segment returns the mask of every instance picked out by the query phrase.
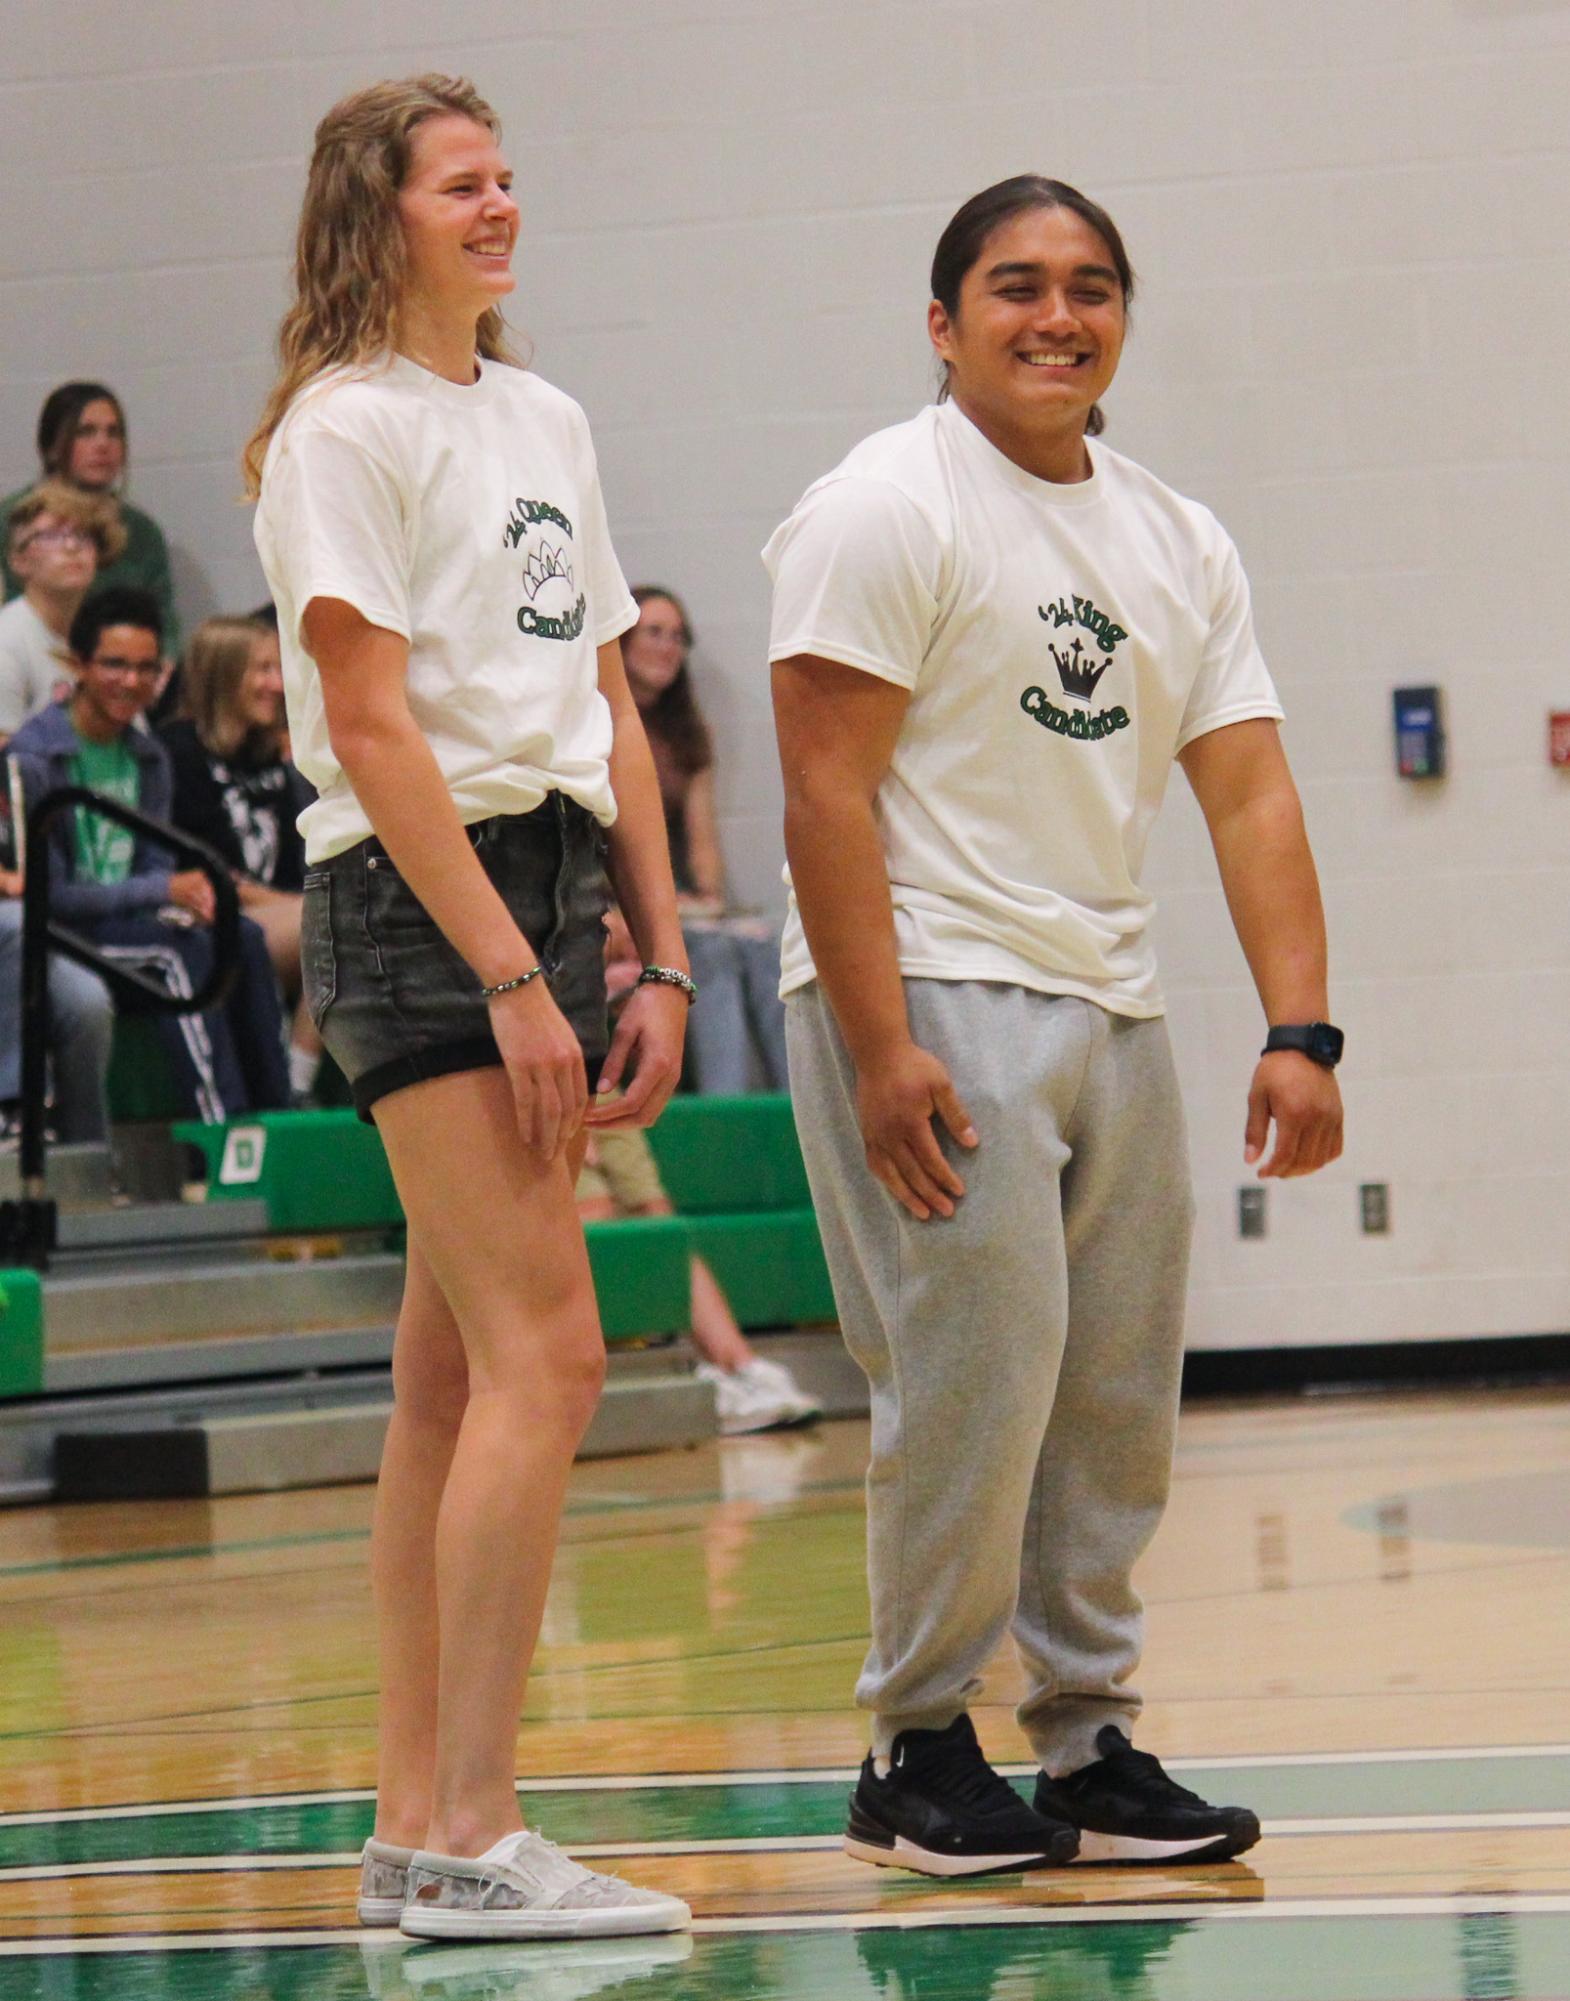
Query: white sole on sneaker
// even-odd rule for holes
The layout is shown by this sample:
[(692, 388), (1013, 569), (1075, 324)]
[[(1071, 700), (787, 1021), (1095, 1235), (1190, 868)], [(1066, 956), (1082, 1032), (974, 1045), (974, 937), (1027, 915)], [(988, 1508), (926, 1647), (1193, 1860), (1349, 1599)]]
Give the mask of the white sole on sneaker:
[(559, 1910), (532, 1910), (524, 1909), (475, 1911), (407, 1904), (400, 1915), (400, 1930), (408, 1937), (432, 1940), (489, 1939), (498, 1941), (626, 1937), (684, 1931), (691, 1926), (691, 1910), (678, 1900), (670, 1899), (663, 1905)]
[(1047, 1857), (1039, 1852), (977, 1856), (942, 1855), (924, 1850), (902, 1837), (895, 1836), (892, 1847), (879, 1846), (847, 1834), (843, 1841), (844, 1852), (855, 1859), (880, 1867), (898, 1868), (940, 1878), (954, 1878), (977, 1874), (1020, 1871), (1049, 1865)]
[(367, 1928), (397, 1928), (404, 1908), (403, 1900), (360, 1897), (357, 1904), (358, 1923)]
[(1176, 1860), (1224, 1860), (1243, 1850), (1234, 1850), (1225, 1837), (1212, 1836), (1196, 1840), (1159, 1840), (1081, 1830), (1077, 1863), (1103, 1864), (1153, 1862), (1168, 1862)]

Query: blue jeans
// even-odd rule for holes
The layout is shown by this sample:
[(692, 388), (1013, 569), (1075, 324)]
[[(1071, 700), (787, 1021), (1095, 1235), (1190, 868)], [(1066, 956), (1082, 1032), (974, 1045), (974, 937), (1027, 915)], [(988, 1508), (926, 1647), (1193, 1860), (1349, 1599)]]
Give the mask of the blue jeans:
[(783, 1004), (778, 995), (780, 964), (778, 932), (749, 919), (689, 919), (683, 928), (692, 971), (700, 995), (689, 1020), (688, 1045), (698, 1092), (710, 1095), (738, 1095), (754, 1090), (754, 1057), (762, 1073), (764, 1089), (783, 1093), (788, 1087)]
[[(105, 1087), (113, 1033), (113, 1006), (107, 987), (95, 974), (63, 957), (51, 953), (48, 974), (56, 1127), (62, 1142), (103, 1142), (108, 1126)], [(21, 1046), (22, 904), (19, 898), (0, 901), (0, 1101), (16, 1100), (21, 1092)]]

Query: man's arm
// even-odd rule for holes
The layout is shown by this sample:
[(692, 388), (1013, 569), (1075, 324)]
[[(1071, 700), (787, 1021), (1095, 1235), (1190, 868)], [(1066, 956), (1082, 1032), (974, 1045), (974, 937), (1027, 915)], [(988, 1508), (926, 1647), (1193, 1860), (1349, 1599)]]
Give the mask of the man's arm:
[(914, 1217), (950, 1216), (965, 1186), (940, 1150), (931, 1121), (938, 1116), (958, 1143), (974, 1147), (977, 1137), (943, 1063), (913, 1042), (898, 963), (887, 869), (874, 815), (875, 797), (891, 759), (910, 699), (907, 690), (870, 674), (808, 654), (776, 663), (773, 672), (774, 705), (785, 792), (785, 840), (795, 894), (817, 974), (856, 1068), (858, 1108), (870, 1171)]
[[(1206, 817), (1232, 921), (1253, 975), (1268, 1025), (1321, 1021), (1328, 1017), (1326, 936), (1319, 888), (1300, 805), (1274, 720), (1255, 719), (1215, 729), (1191, 742), (1178, 758)], [(1279, 1051), (1260, 1058), (1250, 1087), (1244, 1159), (1251, 1164), (1264, 1154), (1269, 1125), (1275, 1123), (1275, 1148), (1259, 1172), (1262, 1178), (1310, 1174), (1339, 1156), (1342, 1149), (1342, 1105), (1334, 1074), (1296, 1051)]]

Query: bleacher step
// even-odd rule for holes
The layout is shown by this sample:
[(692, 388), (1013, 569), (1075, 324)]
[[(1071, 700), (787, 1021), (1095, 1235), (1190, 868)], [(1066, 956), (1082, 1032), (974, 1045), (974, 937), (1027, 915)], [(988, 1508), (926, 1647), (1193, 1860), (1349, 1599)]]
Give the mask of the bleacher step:
[[(108, 1145), (70, 1144), (50, 1146), (47, 1155), (47, 1192), (63, 1208), (74, 1203), (107, 1201), (115, 1190), (114, 1162)], [(20, 1166), (15, 1151), (0, 1155), (0, 1200), (14, 1200), (20, 1196)]]
[(61, 1210), (58, 1223), (58, 1247), (61, 1252), (116, 1250), (141, 1254), (167, 1246), (184, 1246), (265, 1235), (268, 1225), (266, 1204), (258, 1200), (214, 1205), (179, 1202), (131, 1203)]
[[(54, 1491), (57, 1499), (101, 1500), (212, 1496), (374, 1480), (392, 1407), (390, 1400), (296, 1411), (268, 1411), (204, 1417), (195, 1422), (143, 1430), (119, 1428), (67, 1430), (56, 1435), (54, 1450)], [(589, 1459), (691, 1446), (716, 1435), (713, 1391), (686, 1370), (668, 1366), (656, 1373), (639, 1368), (618, 1379), (614, 1371), (578, 1456)]]

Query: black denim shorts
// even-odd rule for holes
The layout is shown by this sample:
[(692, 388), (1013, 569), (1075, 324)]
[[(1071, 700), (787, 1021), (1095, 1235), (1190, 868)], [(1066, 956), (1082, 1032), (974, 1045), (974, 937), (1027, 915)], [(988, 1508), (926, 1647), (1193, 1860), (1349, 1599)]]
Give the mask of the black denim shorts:
[[(370, 1120), (376, 1100), (418, 1081), (501, 1063), (477, 976), (438, 928), (375, 839), (369, 839), (306, 871), (302, 930), (304, 998), (329, 1052), (345, 1073), (361, 1117)], [(489, 818), (466, 829), (487, 874), (544, 966), (556, 1004), (579, 1038), (592, 1091), (608, 1047), (603, 921), (610, 901), (603, 831), (591, 813), (558, 791), (530, 813)]]

